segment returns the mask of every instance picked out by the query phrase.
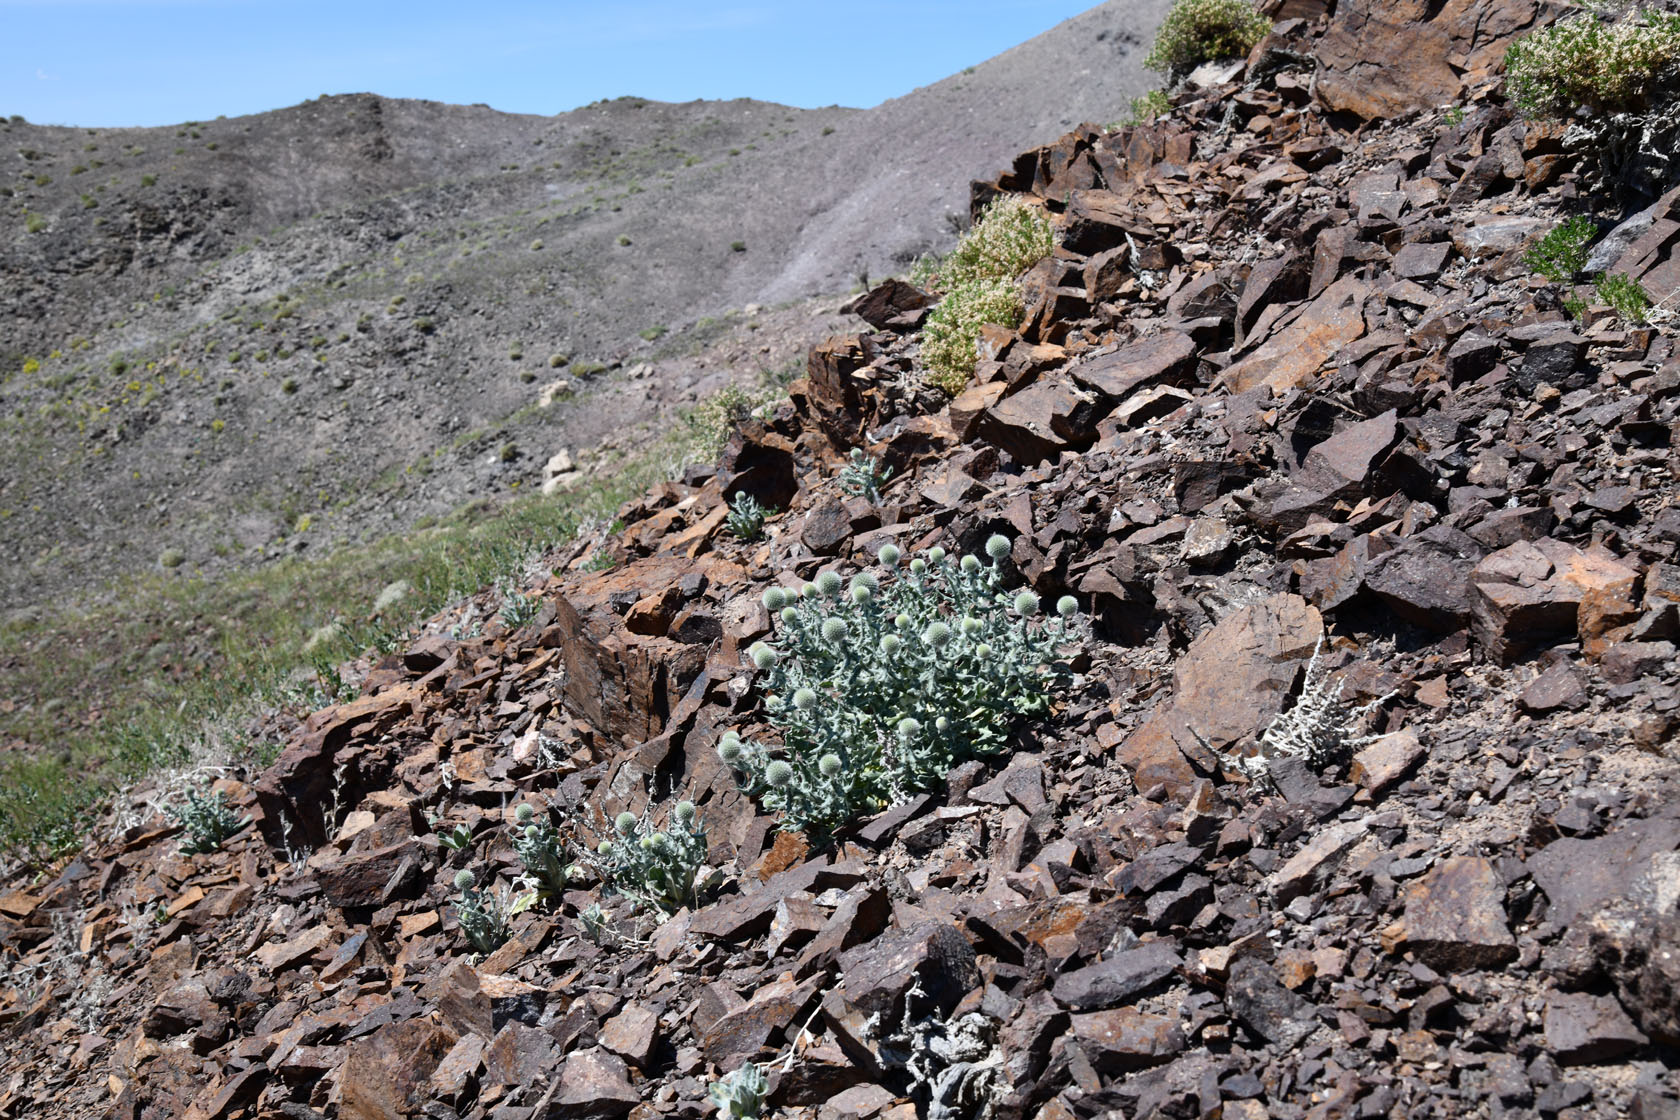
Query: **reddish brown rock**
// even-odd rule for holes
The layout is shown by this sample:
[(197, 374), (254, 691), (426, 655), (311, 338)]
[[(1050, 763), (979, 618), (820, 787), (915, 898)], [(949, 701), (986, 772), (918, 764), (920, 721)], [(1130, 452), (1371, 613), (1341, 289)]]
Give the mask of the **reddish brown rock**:
[(1159, 1064), (1182, 1051), (1186, 1045), (1183, 1032), (1175, 1017), (1151, 1014), (1129, 1008), (1072, 1015), (1071, 1021), (1072, 1034), (1099, 1073), (1111, 1075), (1125, 1073)]
[(365, 1038), (350, 1043), (339, 1081), (343, 1116), (357, 1120), (402, 1120), (413, 1112), (427, 1095), (431, 1076), (456, 1040), (441, 1027), (421, 1019), (385, 1025)]
[(1408, 885), (1403, 892), (1405, 910), (1400, 920), (1382, 931), (1382, 942), (1387, 951), (1411, 953), (1434, 969), (1452, 971), (1492, 967), (1514, 959), (1518, 951), (1504, 912), (1504, 883), (1487, 859), (1460, 856), (1439, 863), (1422, 878)]
[(1361, 306), (1371, 290), (1366, 282), (1350, 277), (1337, 281), (1313, 301), (1294, 322), (1227, 369), (1218, 378), (1234, 395), (1264, 385), (1278, 392), (1308, 384), (1341, 348), (1360, 338), (1367, 330)]

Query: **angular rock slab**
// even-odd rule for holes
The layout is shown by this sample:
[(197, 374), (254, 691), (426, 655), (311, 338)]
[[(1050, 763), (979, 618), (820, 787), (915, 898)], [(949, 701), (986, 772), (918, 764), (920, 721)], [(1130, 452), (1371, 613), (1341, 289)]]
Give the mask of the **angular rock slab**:
[(1263, 729), (1280, 711), (1295, 682), (1300, 666), (1310, 657), (1324, 633), (1321, 613), (1297, 595), (1285, 593), (1237, 610), (1195, 641), (1175, 667), (1173, 697), (1120, 745), (1119, 756), (1140, 790), (1163, 784), (1175, 795), (1187, 790), (1200, 775), (1188, 759), (1194, 756), (1212, 766), (1202, 739), (1214, 750), (1223, 750)]
[(1460, 856), (1441, 862), (1422, 878), (1407, 885), (1403, 895), (1405, 907), (1402, 918), (1381, 932), (1382, 945), (1388, 952), (1409, 952), (1434, 969), (1449, 971), (1485, 968), (1509, 962), (1518, 955), (1504, 909), (1505, 885), (1490, 861), (1479, 857)]

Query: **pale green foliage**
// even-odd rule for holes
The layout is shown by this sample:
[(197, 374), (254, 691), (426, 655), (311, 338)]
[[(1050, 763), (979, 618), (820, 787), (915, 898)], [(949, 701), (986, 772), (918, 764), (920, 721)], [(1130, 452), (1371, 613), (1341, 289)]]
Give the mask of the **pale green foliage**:
[(757, 1120), (761, 1116), (768, 1085), (765, 1075), (756, 1063), (749, 1062), (710, 1085), (708, 1091), (709, 1098), (716, 1107), (719, 1120)]
[(1271, 21), (1246, 0), (1175, 0), (1157, 32), (1151, 51), (1144, 61), (1145, 67), (1169, 73), (1184, 73), (1204, 62), (1243, 57), (1270, 31)]
[(1170, 113), (1172, 106), (1165, 92), (1159, 89), (1154, 89), (1140, 97), (1130, 99), (1130, 116), (1122, 124), (1128, 126), (1139, 126), (1151, 124), (1161, 117)]
[(695, 901), (695, 878), (707, 855), (706, 835), (692, 802), (682, 801), (672, 809), (666, 829), (657, 829), (646, 816), (639, 818), (628, 812), (619, 814), (614, 823), (614, 835), (585, 856), (612, 889), (639, 904), (672, 913)]
[(1588, 246), (1596, 235), (1597, 228), (1592, 219), (1584, 215), (1576, 215), (1562, 222), (1525, 253), (1525, 263), (1529, 269), (1551, 281), (1559, 283), (1570, 281), (1586, 264)]
[(455, 852), (463, 851), (470, 847), (472, 840), (472, 831), (466, 824), (458, 824), (446, 829), (438, 827), (438, 822), (432, 821), (433, 831), (443, 846)]
[(758, 539), (761, 535), (765, 519), (777, 511), (759, 503), (755, 497), (743, 491), (737, 491), (731, 504), (725, 523), (729, 531), (740, 540), (750, 542)]
[(821, 833), (941, 782), (957, 761), (1001, 752), (1019, 719), (1047, 711), (1051, 685), (1065, 673), (1057, 652), (1084, 632), (1072, 597), (1065, 597), (1051, 618), (1042, 617), (1032, 592), (1005, 593), (1001, 565), (1010, 545), (1001, 535), (988, 543), (989, 562), (969, 555), (959, 560), (936, 548), (898, 572), (897, 550), (886, 546), (881, 573), (861, 572), (846, 585), (835, 572), (825, 572), (792, 598), (780, 587), (766, 592), (765, 604), (778, 622), (775, 643), (759, 643), (749, 654), (764, 675), (765, 711), (783, 735), (779, 748), (744, 742), (731, 732), (718, 745), (720, 757), (733, 768), (744, 789), (784, 816), (787, 826)]
[(499, 616), (504, 625), (510, 630), (518, 630), (534, 619), (539, 612), (542, 604), (540, 596), (525, 594), (518, 589), (516, 581), (512, 576), (497, 581), (496, 588), (502, 600)]
[(962, 237), (953, 252), (940, 263), (934, 283), (937, 290), (949, 292), (956, 286), (979, 280), (1013, 280), (1055, 250), (1054, 230), (1043, 212), (1020, 196), (1006, 195), (995, 200), (986, 208), (981, 217)]
[(1611, 24), (1590, 13), (1573, 16), (1514, 41), (1505, 56), (1508, 97), (1524, 112), (1536, 116), (1566, 116), (1580, 106), (1602, 113), (1642, 107), (1666, 75), (1671, 77), (1680, 57), (1680, 17), (1649, 9)]
[(547, 814), (539, 812), (531, 805), (521, 805), (517, 810), (512, 840), (515, 853), (524, 869), (527, 880), (534, 885), (540, 899), (558, 898), (564, 891), (571, 875), (571, 867), (565, 857), (565, 848)]
[(862, 497), (875, 504), (880, 501), (880, 488), (889, 481), (893, 473), (890, 467), (882, 471), (876, 458), (867, 456), (863, 450), (855, 448), (849, 454), (848, 461), (841, 471), (838, 480), (841, 490), (849, 496)]
[(1601, 302), (1607, 305), (1626, 323), (1633, 324), (1644, 322), (1652, 302), (1650, 297), (1640, 285), (1625, 274), (1600, 274), (1595, 283), (1595, 289)]
[(1018, 326), (1024, 311), (1019, 285), (1013, 280), (974, 280), (955, 285), (927, 318), (923, 333), (921, 352), (928, 382), (953, 397), (963, 390), (978, 359), (977, 348), (981, 328), (987, 324), (996, 324), (1011, 328)]
[(454, 884), (462, 894), (456, 905), (457, 920), (464, 935), (475, 950), (482, 954), (492, 953), (506, 942), (510, 934), (510, 919), (533, 905), (536, 897), (534, 892), (525, 892), (512, 897), (505, 886), (493, 892), (478, 888), (476, 877), (470, 870), (462, 870), (455, 875)]
[(166, 807), (165, 813), (185, 830), (180, 849), (185, 854), (207, 853), (219, 849), (224, 841), (239, 831), (250, 822), (250, 818), (238, 816), (227, 804), (222, 791), (198, 790), (187, 790), (184, 805)]

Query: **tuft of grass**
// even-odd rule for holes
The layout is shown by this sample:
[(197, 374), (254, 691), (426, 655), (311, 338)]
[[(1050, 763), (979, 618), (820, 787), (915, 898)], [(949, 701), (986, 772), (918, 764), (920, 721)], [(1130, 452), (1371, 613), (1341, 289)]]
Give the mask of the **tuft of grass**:
[(1244, 57), (1271, 30), (1271, 21), (1246, 0), (1176, 0), (1159, 28), (1151, 50), (1143, 62), (1146, 67), (1174, 75), (1184, 74), (1204, 62)]
[(1516, 40), (1507, 50), (1505, 60), (1507, 93), (1511, 101), (1528, 116), (1561, 118), (1582, 107), (1601, 113), (1642, 108), (1680, 60), (1680, 17), (1648, 8), (1610, 24), (1592, 12), (1569, 17)]
[(1122, 122), (1123, 126), (1142, 126), (1151, 124), (1171, 112), (1172, 106), (1164, 90), (1154, 89), (1140, 97), (1131, 99), (1129, 117)]
[(1567, 219), (1552, 230), (1525, 253), (1525, 263), (1530, 270), (1555, 283), (1569, 282), (1584, 268), (1588, 256), (1587, 249), (1597, 232), (1596, 224), (1587, 215), (1577, 215)]

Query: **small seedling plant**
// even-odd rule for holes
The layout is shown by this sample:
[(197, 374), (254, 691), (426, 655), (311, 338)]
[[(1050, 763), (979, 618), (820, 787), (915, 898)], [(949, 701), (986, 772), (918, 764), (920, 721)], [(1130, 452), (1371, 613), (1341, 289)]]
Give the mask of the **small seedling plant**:
[(650, 818), (623, 811), (614, 819), (614, 835), (584, 855), (610, 889), (640, 905), (670, 914), (694, 904), (696, 876), (706, 857), (708, 842), (693, 802), (682, 800), (671, 809), (667, 828), (656, 828)]
[(768, 1081), (762, 1069), (755, 1062), (748, 1062), (708, 1087), (708, 1096), (716, 1107), (718, 1120), (758, 1120), (762, 1113), (768, 1088)]
[(200, 789), (187, 790), (185, 804), (166, 807), (165, 813), (185, 830), (179, 849), (184, 854), (202, 854), (218, 850), (224, 842), (250, 823), (251, 817), (238, 815), (228, 805), (224, 794), (220, 790)]
[(763, 676), (766, 715), (781, 732), (781, 745), (751, 743), (728, 731), (717, 748), (745, 791), (782, 815), (786, 827), (822, 834), (942, 782), (952, 766), (965, 759), (1002, 752), (1019, 720), (1047, 712), (1053, 688), (1069, 674), (1060, 653), (1083, 638), (1086, 629), (1073, 596), (1064, 596), (1047, 617), (1032, 591), (1007, 592), (1003, 586), (1010, 541), (996, 534), (986, 543), (987, 562), (971, 555), (959, 559), (936, 547), (899, 570), (900, 550), (888, 544), (878, 554), (882, 570), (860, 572), (847, 584), (836, 571), (824, 572), (796, 593), (773, 587), (763, 597), (778, 625), (774, 642), (756, 644), (748, 654)]

